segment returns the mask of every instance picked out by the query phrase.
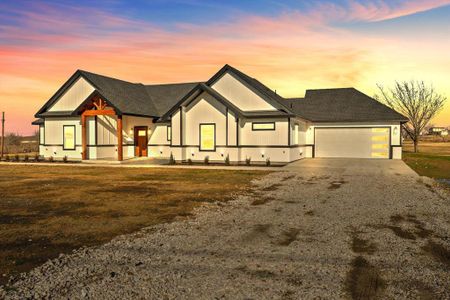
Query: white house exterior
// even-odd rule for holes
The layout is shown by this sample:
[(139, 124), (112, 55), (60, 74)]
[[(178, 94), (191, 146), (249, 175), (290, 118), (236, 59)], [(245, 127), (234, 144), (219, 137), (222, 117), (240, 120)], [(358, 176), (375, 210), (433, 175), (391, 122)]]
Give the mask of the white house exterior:
[(227, 65), (206, 82), (158, 85), (137, 84), (78, 70), (36, 114), (37, 120), (32, 123), (40, 126), (40, 154), (45, 157), (76, 159), (80, 160), (113, 159), (121, 160), (144, 156), (168, 159), (172, 154), (176, 161), (203, 161), (207, 156), (210, 161), (223, 162), (227, 156), (232, 163), (241, 163), (249, 159), (254, 162), (288, 163), (302, 158), (323, 157), (349, 157), (387, 159), (400, 159), (402, 151), (401, 138), (401, 124), (407, 121), (405, 117), (354, 89), (308, 90), (304, 98), (283, 98), (256, 80)]

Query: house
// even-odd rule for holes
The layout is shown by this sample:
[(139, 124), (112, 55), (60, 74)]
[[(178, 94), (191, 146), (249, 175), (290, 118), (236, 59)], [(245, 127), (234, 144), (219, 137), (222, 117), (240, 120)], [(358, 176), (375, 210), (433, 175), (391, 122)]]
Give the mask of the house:
[(283, 98), (257, 80), (228, 65), (226, 65), (206, 82), (146, 85), (128, 82), (80, 70), (76, 71), (69, 79), (44, 105), (35, 115), (38, 119), (32, 123), (39, 126), (40, 138), (40, 154), (45, 157), (65, 157), (81, 160), (110, 159), (122, 160), (137, 157), (167, 158), (172, 154), (177, 161), (202, 161), (207, 157), (212, 161), (223, 161), (228, 156), (231, 162), (242, 162), (249, 158), (253, 162), (287, 163), (307, 157), (340, 157), (400, 159), (402, 151), (400, 125), (408, 121), (405, 117), (357, 90), (353, 88), (307, 90), (304, 98)]
[(428, 134), (431, 135), (435, 135), (446, 136), (448, 135), (448, 131), (447, 128), (443, 127), (430, 127), (428, 130)]

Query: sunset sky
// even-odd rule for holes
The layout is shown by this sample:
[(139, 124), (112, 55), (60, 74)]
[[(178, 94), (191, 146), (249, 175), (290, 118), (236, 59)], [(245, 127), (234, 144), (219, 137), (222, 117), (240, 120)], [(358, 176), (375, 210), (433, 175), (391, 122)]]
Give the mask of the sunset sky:
[(450, 126), (450, 0), (358, 0), (311, 1), (303, 0), (263, 0), (259, 1), (243, 0), (219, 1), (184, 0), (173, 1), (155, 0), (124, 1), (118, 0), (96, 1), (4, 1), (0, 1), (0, 110), (7, 113), (7, 132), (30, 134), (36, 129), (30, 124), (35, 113), (78, 68), (133, 82), (162, 83), (206, 80), (227, 63), (256, 78), (286, 97), (303, 96), (306, 89), (354, 86), (369, 95), (374, 96), (377, 83), (389, 86), (396, 80), (423, 80), (434, 85), (437, 90), (449, 98), (446, 107), (432, 123)]

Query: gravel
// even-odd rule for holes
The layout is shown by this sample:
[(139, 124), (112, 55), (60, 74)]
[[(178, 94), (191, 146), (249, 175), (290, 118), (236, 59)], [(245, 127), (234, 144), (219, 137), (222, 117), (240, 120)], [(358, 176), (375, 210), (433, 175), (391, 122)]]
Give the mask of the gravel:
[(0, 287), (0, 299), (46, 298), (59, 299), (120, 299), (136, 298), (163, 299), (274, 299), (361, 298), (376, 297), (402, 299), (421, 298), (450, 299), (449, 235), (450, 223), (449, 196), (430, 179), (417, 176), (402, 162), (384, 162), (361, 161), (356, 167), (353, 161), (331, 160), (306, 160), (292, 165), (283, 172), (272, 173), (255, 183), (252, 195), (243, 195), (226, 204), (212, 204), (199, 208), (193, 217), (143, 229), (135, 234), (121, 236), (102, 246), (80, 249), (69, 255), (62, 255), (27, 273), (11, 279), (8, 285)]

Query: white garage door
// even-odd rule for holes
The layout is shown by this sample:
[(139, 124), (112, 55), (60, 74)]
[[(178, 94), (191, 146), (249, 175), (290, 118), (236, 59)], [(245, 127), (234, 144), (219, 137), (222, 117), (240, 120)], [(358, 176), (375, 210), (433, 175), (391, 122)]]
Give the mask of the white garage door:
[(364, 158), (389, 158), (390, 141), (389, 136), (390, 132), (389, 128), (315, 128), (315, 157), (331, 157)]

